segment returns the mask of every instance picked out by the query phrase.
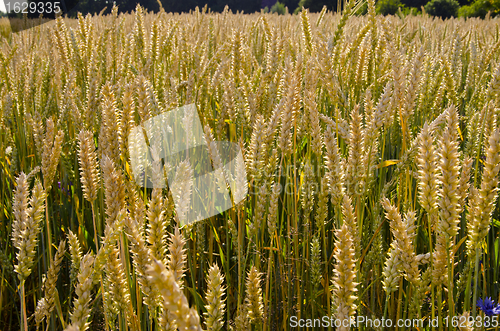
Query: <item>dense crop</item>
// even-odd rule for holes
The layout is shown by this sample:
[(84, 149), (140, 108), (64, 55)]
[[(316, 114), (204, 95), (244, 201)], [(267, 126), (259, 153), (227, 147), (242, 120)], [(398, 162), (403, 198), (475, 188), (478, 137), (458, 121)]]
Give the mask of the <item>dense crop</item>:
[[(477, 299), (499, 301), (500, 246), (497, 195), (500, 160), (499, 94), (500, 90), (500, 37), (497, 19), (442, 20), (425, 17), (375, 16), (374, 1), (369, 1), (367, 16), (351, 16), (356, 9), (351, 2), (341, 15), (323, 11), (317, 15), (303, 11), (298, 15), (211, 13), (198, 10), (190, 14), (146, 13), (139, 6), (133, 14), (109, 14), (58, 20), (3, 38), (0, 47), (0, 330), (99, 330), (274, 330), (291, 329), (291, 320), (333, 316), (340, 320), (361, 316), (372, 318), (440, 320), (439, 328), (452, 330), (452, 316), (485, 316), (476, 306)], [(214, 166), (220, 163), (215, 141), (231, 141), (242, 146), (247, 174), (236, 189), (248, 184), (248, 194), (242, 203), (209, 219), (182, 226), (177, 221), (186, 208), (175, 204), (170, 189), (140, 187), (132, 177), (128, 137), (133, 128), (157, 115), (194, 102), (202, 122)], [(190, 188), (181, 190), (185, 201), (190, 199)]]

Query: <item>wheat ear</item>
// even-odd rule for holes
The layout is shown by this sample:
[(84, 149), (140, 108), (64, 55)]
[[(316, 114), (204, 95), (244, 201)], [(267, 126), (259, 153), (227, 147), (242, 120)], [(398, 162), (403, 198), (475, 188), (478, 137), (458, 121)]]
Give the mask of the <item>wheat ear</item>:
[(64, 256), (65, 250), (65, 241), (61, 241), (57, 251), (50, 267), (47, 273), (47, 278), (46, 278), (43, 286), (45, 294), (43, 298), (38, 301), (37, 306), (35, 311), (35, 315), (36, 325), (40, 324), (44, 317), (47, 318), (47, 323), (50, 318), (50, 316), (55, 307), (56, 285), (57, 280), (62, 260)]
[(206, 296), (207, 303), (206, 307), (207, 311), (205, 314), (206, 317), (205, 322), (207, 331), (218, 331), (222, 329), (224, 325), (223, 319), (225, 311), (225, 305), (223, 296), (226, 288), (223, 284), (224, 282), (224, 277), (216, 263), (210, 267), (207, 277), (207, 286), (208, 288)]
[(248, 312), (248, 317), (250, 322), (254, 322), (259, 323), (263, 316), (263, 304), (262, 291), (260, 283), (261, 281), (260, 277), (261, 275), (258, 271), (253, 265), (248, 274), (246, 284), (246, 291), (245, 304), (247, 308)]
[[(355, 263), (355, 251), (353, 245), (353, 238), (346, 224), (343, 224), (341, 228), (336, 233), (337, 240), (335, 244), (336, 249), (335, 254), (336, 261), (334, 269), (334, 276), (333, 280), (334, 290), (334, 304), (336, 311), (336, 318), (342, 322), (346, 320), (350, 321), (353, 317), (356, 310), (355, 302), (357, 298), (355, 294), (357, 290), (357, 283), (355, 282), (356, 276)], [(348, 327), (341, 326), (338, 330), (348, 330)]]
[(175, 322), (181, 331), (195, 330), (202, 331), (198, 313), (195, 309), (190, 308), (186, 297), (182, 292), (181, 289), (175, 280), (175, 277), (172, 271), (166, 269), (165, 265), (160, 261), (152, 258), (152, 264), (149, 269), (148, 276), (150, 280), (157, 288), (163, 299), (162, 303), (165, 309), (172, 313), (175, 319)]

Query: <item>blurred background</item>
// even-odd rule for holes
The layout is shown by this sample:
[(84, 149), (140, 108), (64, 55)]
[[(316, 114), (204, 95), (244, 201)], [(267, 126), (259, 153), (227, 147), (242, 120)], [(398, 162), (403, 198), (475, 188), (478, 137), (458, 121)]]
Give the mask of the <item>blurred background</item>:
[[(159, 11), (161, 5), (168, 12), (188, 12), (194, 10), (197, 6), (200, 10), (206, 5), (208, 10), (215, 12), (222, 12), (226, 5), (233, 12), (240, 11), (246, 13), (251, 13), (263, 11), (280, 14), (297, 13), (304, 7), (311, 12), (320, 12), (325, 5), (329, 10), (335, 11), (340, 10), (344, 1), (332, 0), (213, 0), (119, 0), (114, 1), (106, 0), (66, 0), (69, 8), (74, 8), (67, 14), (71, 17), (76, 17), (77, 12), (96, 14), (106, 8), (105, 13), (109, 12), (114, 2), (118, 5), (120, 12), (132, 12), (138, 3), (150, 11)], [(479, 17), (483, 18), (487, 15), (495, 16), (500, 13), (500, 0), (378, 0), (376, 3), (377, 13), (384, 15), (406, 15), (410, 14), (417, 15), (423, 11), (428, 14), (446, 19), (452, 17)], [(6, 16), (4, 0), (0, 0), (0, 16)], [(364, 15), (367, 9), (366, 5), (358, 11), (358, 15)]]

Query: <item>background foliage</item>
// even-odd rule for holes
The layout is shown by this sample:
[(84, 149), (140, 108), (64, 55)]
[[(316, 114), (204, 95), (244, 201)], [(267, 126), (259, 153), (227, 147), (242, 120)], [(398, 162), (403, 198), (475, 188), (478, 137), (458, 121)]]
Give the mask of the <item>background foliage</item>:
[[(188, 12), (193, 10), (197, 7), (202, 8), (206, 5), (212, 12), (222, 12), (226, 5), (234, 12), (241, 11), (248, 13), (258, 12), (263, 9), (271, 10), (272, 6), (277, 5), (275, 12), (283, 13), (282, 5), (288, 8), (288, 13), (299, 13), (302, 7), (306, 8), (311, 12), (320, 12), (325, 5), (328, 10), (338, 11), (338, 0), (286, 0), (276, 1), (270, 0), (272, 4), (266, 6), (268, 1), (256, 0), (243, 1), (235, 0), (187, 0), (183, 1), (161, 0), (115, 0), (114, 2), (119, 8), (119, 12), (131, 12), (138, 3), (147, 10), (158, 12), (161, 4), (166, 12)], [(500, 13), (500, 0), (402, 0), (376, 0), (377, 13), (385, 15), (395, 15), (400, 7), (404, 14), (415, 13), (420, 13), (422, 7), (427, 5), (426, 13), (441, 17), (479, 17), (484, 18), (489, 11), (493, 17)], [(110, 13), (111, 7), (109, 0), (69, 0), (77, 3), (76, 7), (68, 14), (72, 17), (76, 17), (76, 12), (87, 13), (98, 13), (106, 8), (105, 13)], [(359, 14), (366, 14), (367, 9), (365, 5)], [(0, 17), (6, 14), (0, 12)]]

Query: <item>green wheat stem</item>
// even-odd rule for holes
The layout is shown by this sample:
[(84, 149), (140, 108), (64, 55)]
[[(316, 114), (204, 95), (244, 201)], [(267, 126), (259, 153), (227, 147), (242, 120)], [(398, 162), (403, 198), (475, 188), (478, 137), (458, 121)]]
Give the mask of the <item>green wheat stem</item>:
[(22, 331), (28, 331), (28, 324), (27, 317), (26, 304), (25, 285), (25, 280), (23, 279), (20, 284), (21, 296), (21, 305), (22, 323), (22, 327), (23, 327)]
[[(447, 254), (448, 274), (448, 305), (449, 309), (448, 314), (449, 318), (453, 318), (455, 316), (454, 311), (453, 290), (453, 263), (450, 259), (450, 249), (448, 244), (446, 250)], [(454, 330), (453, 329), (452, 323), (450, 323), (449, 326), (450, 331)]]
[[(473, 300), (472, 304), (475, 305), (477, 301), (477, 292), (478, 280), (479, 266), (479, 262), (481, 251), (478, 246), (475, 249), (476, 254), (474, 272), (474, 281), (473, 296)], [(477, 312), (476, 308), (475, 310), (474, 308), (472, 313), (474, 318), (476, 318)]]
[(442, 331), (443, 327), (442, 310), (442, 285), (440, 285), (438, 289), (437, 295), (438, 305), (438, 320), (439, 330)]

